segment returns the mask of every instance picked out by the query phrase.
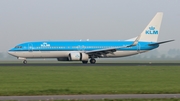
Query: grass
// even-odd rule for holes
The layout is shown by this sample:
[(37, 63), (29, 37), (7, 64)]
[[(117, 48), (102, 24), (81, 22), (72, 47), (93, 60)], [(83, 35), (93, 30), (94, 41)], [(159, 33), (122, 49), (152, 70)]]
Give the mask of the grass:
[(0, 95), (40, 95), (47, 95), (70, 94), (151, 94), (158, 93), (156, 94), (167, 93), (180, 93), (180, 66), (115, 66), (111, 67), (105, 66), (77, 66), (73, 67), (71, 66), (65, 67), (54, 66), (50, 67), (46, 66), (37, 66), (33, 67), (29, 66), (25, 66), (15, 67), (17, 66), (9, 67), (0, 67)]

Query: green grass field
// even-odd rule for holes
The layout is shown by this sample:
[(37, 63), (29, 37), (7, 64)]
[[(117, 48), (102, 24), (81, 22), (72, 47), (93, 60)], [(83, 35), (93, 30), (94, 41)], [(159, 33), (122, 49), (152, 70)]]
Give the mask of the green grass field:
[(115, 66), (111, 67), (105, 66), (83, 66), (77, 67), (79, 66), (72, 67), (68, 66), (68, 67), (57, 66), (47, 67), (49, 66), (39, 67), (41, 66), (34, 67), (26, 66), (18, 67), (12, 66), (14, 67), (9, 67), (0, 67), (0, 95), (47, 95), (70, 94), (135, 94), (158, 93), (180, 93), (180, 66)]

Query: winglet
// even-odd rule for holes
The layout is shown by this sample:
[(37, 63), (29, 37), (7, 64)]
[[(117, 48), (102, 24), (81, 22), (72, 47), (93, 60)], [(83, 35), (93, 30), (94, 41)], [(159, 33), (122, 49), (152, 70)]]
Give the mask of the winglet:
[(136, 39), (132, 45), (132, 46), (136, 46), (138, 43), (141, 36), (140, 34)]
[(138, 43), (141, 36), (140, 34), (135, 40), (132, 45), (126, 46), (129, 47), (136, 46)]

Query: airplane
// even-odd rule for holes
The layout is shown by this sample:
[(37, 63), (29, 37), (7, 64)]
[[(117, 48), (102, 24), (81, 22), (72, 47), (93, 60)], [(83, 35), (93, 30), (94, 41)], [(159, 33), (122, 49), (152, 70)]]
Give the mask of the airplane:
[(82, 61), (83, 64), (87, 64), (90, 59), (90, 61), (91, 65), (96, 63), (96, 58), (107, 58), (122, 57), (134, 55), (141, 53), (147, 52), (154, 49), (158, 48), (160, 44), (170, 42), (175, 40), (161, 41), (163, 42), (157, 42), (161, 24), (163, 13), (161, 12), (157, 12), (157, 13), (154, 17), (139, 36), (136, 37), (128, 40), (121, 41), (117, 40), (113, 41), (92, 41), (88, 40), (86, 41), (79, 40), (81, 41), (43, 41), (27, 42), (16, 45), (16, 46), (8, 51), (9, 54), (16, 57), (19, 59), (23, 60), (23, 64), (27, 64), (27, 60), (25, 59), (34, 58), (57, 58), (58, 61)]

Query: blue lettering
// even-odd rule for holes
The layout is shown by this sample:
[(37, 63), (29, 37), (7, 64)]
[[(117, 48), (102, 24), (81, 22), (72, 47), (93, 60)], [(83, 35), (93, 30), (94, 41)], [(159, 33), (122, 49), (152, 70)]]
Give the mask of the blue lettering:
[(154, 31), (152, 30), (151, 29), (150, 34), (154, 34)]
[(146, 30), (146, 32), (144, 33), (149, 34), (158, 34), (158, 30)]
[(146, 34), (149, 34), (149, 32), (150, 31), (146, 30)]
[(152, 32), (155, 34), (158, 34), (158, 31), (157, 30)]

